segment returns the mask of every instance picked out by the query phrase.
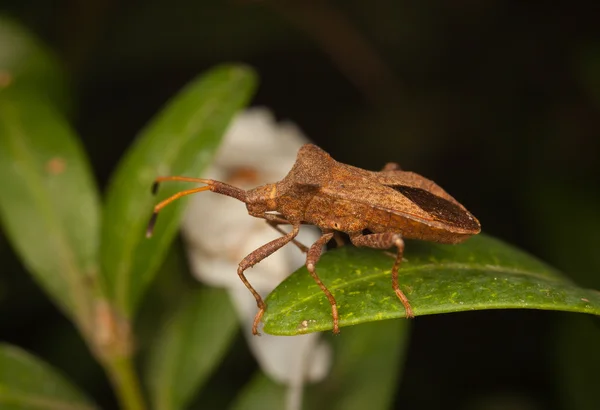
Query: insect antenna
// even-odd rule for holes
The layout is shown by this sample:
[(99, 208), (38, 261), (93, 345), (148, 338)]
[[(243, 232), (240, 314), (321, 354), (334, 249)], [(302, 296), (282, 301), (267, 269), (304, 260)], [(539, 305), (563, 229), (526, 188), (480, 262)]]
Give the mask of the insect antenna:
[(205, 186), (181, 191), (165, 199), (156, 205), (147, 227), (146, 234), (148, 238), (152, 236), (159, 211), (172, 202), (182, 197), (200, 192), (209, 190), (214, 192), (233, 197), (243, 202), (246, 202), (246, 192), (243, 190), (222, 182), (207, 179), (179, 176), (169, 176), (165, 177), (157, 177), (151, 188), (152, 194), (156, 194), (160, 183), (164, 181), (177, 181), (203, 183), (207, 185)]

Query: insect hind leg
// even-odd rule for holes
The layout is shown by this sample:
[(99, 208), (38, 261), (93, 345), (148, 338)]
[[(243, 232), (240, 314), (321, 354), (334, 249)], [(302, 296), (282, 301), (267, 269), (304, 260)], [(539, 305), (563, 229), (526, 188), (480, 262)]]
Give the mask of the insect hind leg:
[(414, 314), (412, 308), (408, 299), (400, 288), (398, 278), (398, 272), (401, 264), (404, 251), (404, 242), (400, 234), (388, 232), (363, 235), (362, 233), (350, 235), (350, 240), (355, 246), (362, 247), (368, 247), (378, 249), (387, 249), (395, 246), (397, 249), (396, 259), (392, 268), (392, 287), (398, 297), (404, 306), (407, 318), (414, 318)]

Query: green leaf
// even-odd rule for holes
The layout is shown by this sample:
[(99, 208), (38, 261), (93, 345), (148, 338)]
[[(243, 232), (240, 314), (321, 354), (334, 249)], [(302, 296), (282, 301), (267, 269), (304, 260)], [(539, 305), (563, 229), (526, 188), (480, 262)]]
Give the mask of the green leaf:
[(356, 409), (385, 410), (391, 408), (399, 382), (399, 375), (408, 345), (409, 327), (410, 323), (406, 321), (389, 321), (385, 322), (368, 323), (345, 330), (343, 335), (332, 337), (335, 353), (335, 362), (331, 373), (324, 382), (311, 386), (307, 392), (305, 409), (350, 410)]
[[(386, 410), (391, 407), (399, 381), (398, 377), (407, 347), (410, 323), (406, 321), (388, 321), (384, 322), (369, 323), (347, 329), (339, 336), (331, 337), (334, 351), (334, 362), (330, 373), (324, 381), (305, 387), (304, 409), (318, 410), (322, 409), (333, 410), (337, 409), (350, 410), (357, 409)], [(286, 387), (275, 383), (260, 372), (245, 388), (233, 405), (234, 410), (260, 409), (265, 410), (286, 408)]]
[(150, 190), (156, 176), (173, 175), (198, 176), (210, 160), (234, 114), (247, 103), (255, 87), (256, 80), (252, 70), (242, 66), (222, 66), (212, 70), (193, 81), (170, 102), (167, 106), (142, 132), (119, 166), (108, 189), (102, 230), (101, 260), (108, 292), (125, 317), (131, 317), (137, 308), (140, 298), (154, 276), (177, 230), (184, 200), (177, 201), (161, 212), (153, 237), (147, 240), (145, 232), (152, 210), (159, 200), (191, 185), (178, 183), (165, 183), (158, 198), (152, 196)]
[(17, 347), (6, 344), (0, 344), (0, 407), (4, 410), (91, 410), (97, 408), (75, 387), (60, 374), (44, 362)]
[(215, 289), (203, 289), (198, 291), (190, 292), (181, 304), (180, 308), (158, 333), (157, 339), (149, 354), (149, 362), (145, 373), (151, 400), (154, 410), (168, 410), (185, 409), (191, 400), (226, 353), (236, 333), (237, 327), (237, 318), (225, 290)]
[(28, 269), (66, 314), (80, 324), (91, 326), (91, 290), (98, 270), (97, 261), (97, 250), (99, 207), (99, 198), (86, 156), (78, 140), (63, 118), (39, 95), (12, 89), (0, 91), (0, 184), (2, 191), (0, 198), (0, 219), (7, 235)]
[(0, 90), (6, 86), (16, 87), (33, 91), (40, 94), (60, 108), (65, 107), (69, 99), (69, 89), (64, 71), (55, 55), (43, 45), (21, 25), (12, 19), (4, 15), (0, 15)]
[[(522, 203), (527, 204), (528, 215), (525, 219), (529, 224), (529, 232), (536, 233), (529, 239), (539, 243), (539, 248), (558, 265), (569, 269), (567, 273), (579, 283), (591, 287), (600, 288), (600, 255), (597, 250), (600, 227), (598, 212), (600, 205), (600, 194), (595, 190), (591, 190), (585, 180), (575, 182), (538, 175), (538, 179), (532, 179), (527, 188), (522, 191), (525, 195)], [(565, 315), (555, 322), (554, 336), (548, 339), (554, 350), (552, 358), (556, 365), (556, 385), (563, 402), (563, 407), (572, 410), (589, 410), (596, 409), (600, 400), (597, 376), (600, 366), (600, 318), (580, 315), (576, 317)], [(569, 213), (569, 218), (564, 217), (564, 209), (573, 209), (578, 211)], [(577, 227), (577, 236), (572, 238), (573, 226)]]
[[(583, 286), (596, 288), (600, 287), (600, 254), (597, 250), (597, 243), (600, 238), (600, 219), (597, 214), (600, 206), (600, 192), (589, 189), (589, 184), (584, 180), (575, 184), (569, 180), (562, 180), (539, 175), (537, 179), (532, 179), (523, 190), (523, 196), (520, 201), (526, 205), (526, 215), (524, 219), (527, 223), (528, 232), (533, 233), (529, 239), (539, 249), (557, 266), (568, 268), (567, 275)], [(577, 211), (569, 213), (569, 218), (564, 217), (565, 209), (572, 209)], [(578, 226), (576, 238), (572, 238), (573, 226)]]
[(231, 410), (280, 410), (286, 408), (286, 386), (275, 383), (262, 372), (258, 372), (239, 394), (231, 407)]
[[(447, 245), (407, 240), (405, 258), (400, 271), (400, 283), (413, 308), (415, 315), (421, 315), (472, 310), (516, 308), (571, 311), (600, 315), (600, 292), (579, 287), (558, 272), (529, 255), (488, 236), (479, 235), (460, 245)], [(362, 249), (346, 246), (340, 249), (327, 252), (317, 266), (319, 276), (337, 299), (341, 327), (371, 321), (405, 317), (404, 309), (391, 288), (390, 272), (393, 262), (392, 254), (370, 249)], [(328, 301), (304, 268), (284, 280), (267, 298), (267, 310), (264, 316), (265, 333), (287, 335), (332, 329), (331, 312)]]
[(557, 327), (553, 340), (556, 351), (552, 356), (557, 366), (557, 383), (558, 389), (562, 394), (563, 408), (573, 410), (596, 410), (600, 401), (600, 392), (598, 388), (598, 372), (600, 368), (600, 354), (598, 354), (598, 346), (600, 346), (600, 321), (596, 319), (596, 323), (592, 320), (597, 318), (580, 316), (576, 317), (562, 318)]

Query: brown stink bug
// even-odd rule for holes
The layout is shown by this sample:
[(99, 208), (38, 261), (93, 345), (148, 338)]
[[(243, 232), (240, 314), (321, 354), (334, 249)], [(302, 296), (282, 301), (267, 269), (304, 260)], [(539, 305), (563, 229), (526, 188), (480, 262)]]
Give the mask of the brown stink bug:
[[(186, 181), (206, 184), (205, 186), (182, 191), (161, 202), (156, 206), (148, 227), (147, 236), (151, 235), (159, 211), (172, 201), (186, 195), (208, 190), (235, 198), (245, 203), (250, 215), (264, 219), (283, 235), (252, 252), (241, 261), (237, 271), (240, 278), (256, 299), (258, 310), (253, 323), (253, 333), (258, 335), (258, 326), (266, 307), (264, 301), (247, 280), (244, 272), (291, 241), (307, 254), (306, 268), (329, 300), (332, 312), (334, 334), (339, 332), (339, 317), (335, 298), (319, 278), (315, 268), (324, 247), (334, 236), (335, 232), (346, 232), (354, 246), (382, 249), (397, 247), (397, 252), (392, 271), (392, 287), (405, 309), (406, 317), (413, 318), (414, 314), (409, 301), (399, 287), (398, 272), (402, 259), (404, 248), (403, 238), (416, 239), (450, 244), (459, 243), (480, 232), (480, 223), (465, 208), (434, 182), (414, 173), (400, 170), (397, 164), (389, 163), (379, 172), (365, 170), (337, 162), (327, 153), (315, 145), (307, 144), (300, 149), (295, 163), (288, 175), (280, 182), (268, 184), (246, 191), (215, 180), (176, 176), (158, 177), (152, 187), (155, 193), (161, 181)], [(309, 249), (295, 240), (301, 224), (312, 224), (322, 229), (322, 235)], [(288, 234), (281, 228), (282, 224), (291, 225), (292, 229)]]

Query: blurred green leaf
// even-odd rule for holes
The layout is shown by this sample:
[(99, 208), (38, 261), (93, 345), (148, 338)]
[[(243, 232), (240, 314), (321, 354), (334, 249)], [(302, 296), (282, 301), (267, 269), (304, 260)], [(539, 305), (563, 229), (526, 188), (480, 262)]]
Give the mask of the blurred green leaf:
[[(541, 251), (558, 266), (568, 269), (568, 275), (582, 285), (600, 288), (600, 255), (597, 250), (597, 245), (600, 240), (600, 217), (597, 212), (600, 205), (600, 196), (597, 190), (589, 190), (590, 182), (583, 179), (573, 181), (557, 179), (538, 174), (536, 179), (532, 178), (523, 193), (522, 203), (526, 204), (528, 213), (524, 219), (530, 225), (527, 231), (532, 233), (530, 241), (537, 244)], [(556, 322), (555, 336), (551, 338), (554, 351), (551, 359), (557, 367), (555, 374), (558, 388), (562, 395), (564, 408), (575, 410), (589, 410), (596, 409), (600, 400), (600, 391), (596, 387), (598, 383), (597, 375), (600, 368), (600, 322), (598, 318), (568, 315)], [(567, 209), (577, 211), (568, 213), (568, 218), (564, 216)], [(577, 227), (575, 239), (573, 236), (573, 227)]]
[(90, 293), (97, 274), (97, 250), (99, 207), (99, 198), (85, 154), (78, 140), (63, 118), (40, 95), (27, 93), (19, 89), (7, 89), (0, 92), (0, 184), (2, 191), (0, 198), (0, 219), (9, 238), (28, 269), (67, 315), (84, 325), (92, 326)]
[(239, 394), (231, 407), (231, 410), (280, 410), (286, 408), (286, 386), (275, 383), (262, 372), (258, 372)]
[[(409, 299), (416, 315), (454, 312), (472, 310), (516, 308), (570, 311), (600, 315), (600, 292), (578, 287), (558, 272), (534, 258), (489, 236), (479, 235), (458, 246), (412, 241), (407, 242), (405, 257), (400, 273), (400, 286)], [(372, 321), (404, 317), (404, 309), (391, 289), (390, 272), (394, 259), (384, 252), (348, 246), (325, 253), (318, 265), (318, 274), (337, 299), (341, 326), (345, 326)], [(287, 335), (332, 329), (330, 306), (326, 298), (304, 268), (284, 280), (267, 298), (267, 310), (264, 316), (265, 333)]]
[(89, 410), (97, 408), (74, 386), (47, 364), (19, 348), (6, 344), (0, 344), (0, 407), (4, 410)]
[(557, 377), (559, 389), (563, 395), (564, 408), (572, 410), (596, 410), (600, 401), (600, 392), (598, 388), (598, 373), (600, 369), (600, 355), (597, 350), (600, 345), (600, 321), (593, 322), (591, 317), (580, 316), (576, 317), (570, 316), (562, 319), (557, 327), (554, 339), (556, 351), (552, 358), (557, 364)]
[[(529, 241), (537, 245), (544, 257), (552, 261), (554, 265), (569, 270), (565, 273), (571, 278), (586, 287), (600, 288), (600, 254), (597, 250), (597, 245), (600, 241), (600, 215), (598, 211), (600, 204), (600, 192), (589, 189), (591, 181), (578, 181), (577, 185), (569, 181), (563, 181), (551, 178), (544, 180), (544, 175), (539, 175), (537, 180), (532, 180), (523, 191), (522, 203), (526, 205), (527, 214), (524, 219), (528, 225), (526, 232), (531, 232)], [(565, 209), (576, 210), (565, 217)], [(573, 238), (573, 226), (577, 227), (576, 238)]]
[[(387, 321), (362, 324), (345, 330), (341, 336), (331, 337), (334, 351), (334, 362), (330, 373), (324, 381), (306, 387), (303, 402), (303, 409), (319, 410), (324, 409), (331, 410), (340, 409), (347, 410), (358, 409), (381, 410), (389, 409), (393, 401), (399, 382), (399, 374), (406, 350), (409, 332), (409, 321)], [(260, 372), (246, 387), (237, 399), (232, 408), (236, 410), (260, 409), (265, 410), (286, 408), (286, 387), (275, 383)]]
[(190, 292), (182, 302), (180, 308), (158, 333), (156, 341), (150, 352), (149, 362), (145, 372), (153, 408), (157, 410), (168, 410), (185, 409), (204, 382), (224, 356), (236, 333), (237, 327), (237, 318), (225, 290), (215, 289), (203, 289)]
[(67, 105), (69, 92), (66, 76), (57, 58), (30, 33), (22, 26), (12, 19), (4, 15), (0, 15), (0, 89), (8, 85), (29, 90), (41, 94), (58, 108), (63, 108)]
[(401, 371), (407, 346), (410, 322), (404, 321), (388, 321), (384, 322), (368, 323), (345, 330), (341, 337), (332, 337), (335, 354), (335, 361), (331, 373), (325, 381), (308, 388), (305, 409), (351, 410), (355, 409), (384, 410), (391, 408), (399, 382), (399, 372)]
[(140, 298), (154, 276), (176, 232), (185, 200), (174, 203), (161, 212), (153, 238), (147, 239), (145, 235), (146, 227), (153, 208), (159, 200), (189, 186), (180, 183), (164, 184), (159, 198), (151, 196), (150, 188), (155, 178), (161, 175), (177, 175), (198, 176), (210, 160), (221, 138), (234, 114), (247, 103), (255, 87), (256, 80), (252, 70), (243, 66), (222, 66), (208, 72), (193, 81), (169, 103), (166, 107), (142, 132), (119, 166), (108, 190), (102, 231), (101, 254), (102, 265), (108, 290), (116, 304), (127, 317), (131, 317), (137, 308)]

